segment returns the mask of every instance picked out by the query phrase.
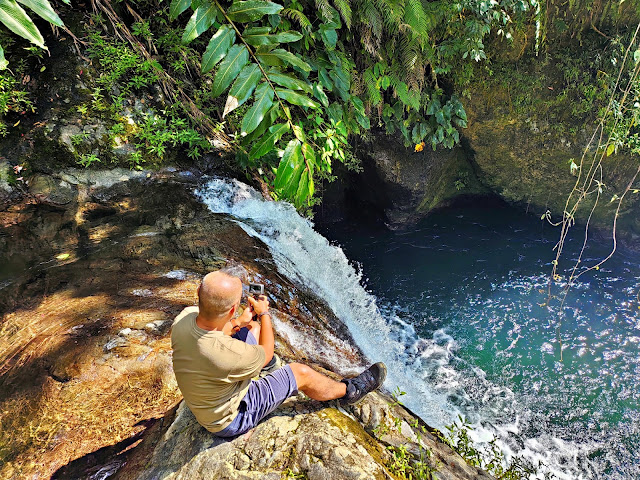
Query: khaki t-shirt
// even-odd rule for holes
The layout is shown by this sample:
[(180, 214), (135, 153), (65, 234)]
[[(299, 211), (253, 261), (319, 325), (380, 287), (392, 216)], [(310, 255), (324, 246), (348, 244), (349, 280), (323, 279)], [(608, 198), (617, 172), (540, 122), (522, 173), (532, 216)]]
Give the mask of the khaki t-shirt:
[(211, 432), (218, 432), (230, 424), (237, 414), (239, 403), (247, 392), (252, 377), (258, 374), (265, 362), (265, 353), (262, 347), (248, 344), (217, 331), (207, 331), (197, 326), (198, 307), (186, 307), (175, 319), (172, 330), (173, 366), (179, 387), (187, 405), (194, 414), (199, 423)]

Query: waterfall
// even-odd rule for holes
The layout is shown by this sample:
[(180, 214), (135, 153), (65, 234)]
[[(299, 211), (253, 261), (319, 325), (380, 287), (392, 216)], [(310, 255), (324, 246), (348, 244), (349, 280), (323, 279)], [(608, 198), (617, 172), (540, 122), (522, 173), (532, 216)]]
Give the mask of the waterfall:
[(443, 426), (453, 421), (458, 413), (447, 403), (446, 396), (430, 388), (426, 383), (415, 381), (424, 375), (408, 364), (407, 346), (403, 340), (416, 335), (412, 326), (405, 324), (391, 324), (381, 315), (374, 297), (361, 286), (361, 276), (349, 262), (341, 249), (331, 244), (313, 229), (313, 224), (308, 219), (302, 218), (290, 204), (282, 202), (267, 202), (252, 188), (236, 180), (214, 179), (196, 193), (212, 212), (230, 214), (248, 234), (261, 240), (268, 246), (280, 273), (300, 285), (311, 290), (324, 299), (338, 318), (346, 324), (359, 347), (371, 362), (382, 361), (386, 364), (388, 373), (385, 386), (391, 393), (398, 387), (408, 393), (402, 397), (403, 403), (416, 412), (431, 425)]

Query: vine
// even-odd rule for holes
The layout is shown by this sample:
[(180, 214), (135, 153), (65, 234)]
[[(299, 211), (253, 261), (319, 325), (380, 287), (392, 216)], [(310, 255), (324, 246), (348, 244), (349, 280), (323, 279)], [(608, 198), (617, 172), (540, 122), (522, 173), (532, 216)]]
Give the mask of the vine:
[[(576, 175), (576, 181), (566, 200), (562, 220), (556, 224), (561, 227), (559, 240), (555, 246), (556, 256), (552, 263), (552, 274), (548, 284), (548, 305), (553, 297), (552, 292), (553, 282), (559, 280), (558, 267), (570, 229), (575, 225), (576, 212), (587, 198), (595, 196), (585, 224), (583, 242), (577, 259), (571, 269), (560, 299), (558, 326), (556, 330), (560, 346), (560, 358), (562, 362), (562, 340), (560, 336), (562, 322), (561, 311), (571, 287), (578, 278), (589, 271), (597, 270), (614, 255), (617, 249), (617, 222), (623, 202), (629, 192), (640, 193), (640, 189), (633, 187), (640, 173), (640, 164), (621, 193), (613, 195), (610, 202), (616, 204), (612, 225), (612, 247), (608, 255), (594, 264), (580, 269), (589, 236), (590, 221), (603, 193), (603, 159), (625, 148), (633, 155), (640, 155), (640, 23), (635, 30), (623, 56), (616, 80), (608, 103), (600, 116), (600, 120), (585, 148), (578, 164), (572, 160), (570, 167), (571, 173)], [(550, 213), (546, 212), (543, 217), (550, 221)]]

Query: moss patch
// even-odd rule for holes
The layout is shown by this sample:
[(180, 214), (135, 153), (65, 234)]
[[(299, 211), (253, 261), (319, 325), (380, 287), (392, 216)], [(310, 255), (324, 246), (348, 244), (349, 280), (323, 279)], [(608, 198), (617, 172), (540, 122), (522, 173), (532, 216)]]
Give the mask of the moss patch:
[[(330, 424), (336, 426), (342, 431), (351, 435), (356, 438), (358, 444), (365, 448), (371, 457), (380, 465), (386, 469), (387, 459), (387, 453), (384, 447), (374, 438), (365, 431), (361, 424), (355, 421), (334, 408), (326, 408), (317, 413), (322, 417), (326, 419)], [(380, 474), (373, 478), (382, 480), (386, 478), (384, 475)]]

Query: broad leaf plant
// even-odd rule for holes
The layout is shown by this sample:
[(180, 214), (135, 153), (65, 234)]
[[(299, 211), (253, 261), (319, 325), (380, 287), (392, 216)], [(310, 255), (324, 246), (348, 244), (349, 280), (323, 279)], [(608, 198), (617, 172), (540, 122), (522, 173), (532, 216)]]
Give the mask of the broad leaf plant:
[(213, 97), (226, 95), (223, 118), (245, 104), (240, 127), (236, 133), (239, 163), (249, 166), (272, 165), (275, 177), (273, 184), (275, 195), (303, 208), (312, 204), (317, 179), (330, 176), (332, 160), (347, 162), (351, 154), (347, 137), (367, 132), (373, 119), (389, 133), (400, 132), (406, 145), (430, 143), (434, 149), (439, 145), (451, 148), (459, 141), (458, 128), (466, 127), (466, 115), (461, 101), (454, 95), (445, 95), (441, 79), (463, 86), (469, 76), (468, 63), (485, 58), (483, 38), (497, 25), (499, 34), (509, 37), (510, 13), (525, 12), (536, 0), (438, 0), (431, 2), (415, 0), (315, 0), (313, 6), (302, 0), (283, 0), (282, 4), (266, 0), (235, 0), (229, 4), (214, 0), (171, 0), (170, 17), (174, 20), (189, 11), (190, 16), (182, 36), (183, 43), (188, 43), (211, 29), (212, 34), (202, 58), (202, 73), (214, 72), (211, 93)]

